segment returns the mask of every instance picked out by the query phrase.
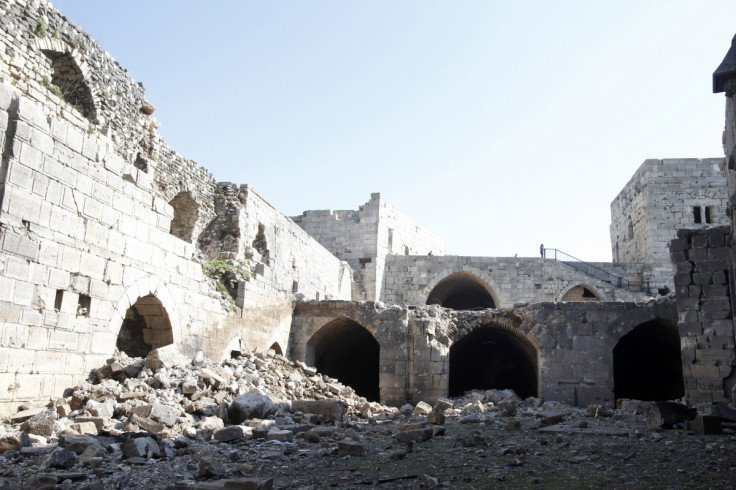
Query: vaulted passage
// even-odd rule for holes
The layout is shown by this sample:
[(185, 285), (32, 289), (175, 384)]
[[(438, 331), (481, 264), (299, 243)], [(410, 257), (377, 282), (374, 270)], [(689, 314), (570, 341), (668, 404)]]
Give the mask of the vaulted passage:
[(91, 122), (97, 123), (97, 110), (90, 90), (83, 74), (73, 57), (68, 53), (63, 53), (44, 49), (44, 54), (51, 60), (52, 74), (52, 79), (41, 81), (47, 88), (72, 106)]
[(490, 292), (490, 288), (478, 277), (469, 273), (462, 272), (452, 274), (441, 280), (432, 290), (427, 299), (427, 304), (438, 304), (444, 307), (456, 310), (466, 310), (478, 308), (495, 308), (496, 304)]
[(619, 340), (613, 351), (614, 383), (614, 395), (616, 399), (628, 398), (652, 401), (672, 400), (684, 396), (684, 385), (682, 372), (680, 339), (677, 325), (663, 320), (654, 320), (638, 326)]
[(336, 378), (342, 383), (351, 387), (360, 395), (371, 401), (379, 401), (379, 344), (371, 334), (358, 323), (342, 317), (333, 321), (324, 326), (314, 334), (307, 344), (306, 359), (307, 363), (316, 367), (318, 371), (331, 377)]
[(118, 336), (117, 349), (132, 357), (144, 357), (152, 350), (173, 343), (173, 334), (168, 314), (160, 301), (153, 294), (144, 297), (140, 297), (135, 304), (128, 309)]
[(449, 397), (460, 396), (467, 391), (474, 389), (512, 389), (522, 398), (538, 395), (538, 358), (536, 350), (532, 344), (515, 334), (502, 328), (493, 326), (485, 326), (471, 332), (454, 343), (450, 348)]

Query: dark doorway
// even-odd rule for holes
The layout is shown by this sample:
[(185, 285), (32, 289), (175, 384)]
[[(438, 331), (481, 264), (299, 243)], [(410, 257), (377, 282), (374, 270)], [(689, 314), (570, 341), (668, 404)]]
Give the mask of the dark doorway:
[(613, 350), (614, 384), (614, 395), (616, 399), (625, 398), (653, 401), (660, 401), (676, 399), (684, 396), (684, 386), (681, 359), (681, 352), (679, 332), (676, 324), (657, 319), (640, 325), (621, 338)]
[(478, 308), (495, 308), (496, 304), (490, 292), (481, 279), (469, 273), (462, 272), (449, 275), (440, 281), (432, 290), (427, 299), (427, 304), (436, 304), (456, 310), (466, 310)]
[(151, 350), (173, 343), (173, 334), (168, 314), (163, 305), (154, 295), (139, 297), (135, 304), (128, 309), (119, 333), (116, 347), (121, 351), (132, 357), (146, 357)]
[(379, 344), (371, 334), (358, 323), (348, 319), (337, 319), (327, 324), (314, 334), (307, 344), (307, 363), (316, 367), (318, 371), (331, 377), (336, 378), (342, 383), (353, 388), (357, 394), (364, 397), (370, 401), (379, 401)]
[(538, 366), (536, 349), (525, 339), (503, 328), (494, 326), (486, 326), (476, 329), (454, 343), (450, 349), (449, 397), (460, 396), (471, 389), (512, 389), (522, 398), (538, 395)]

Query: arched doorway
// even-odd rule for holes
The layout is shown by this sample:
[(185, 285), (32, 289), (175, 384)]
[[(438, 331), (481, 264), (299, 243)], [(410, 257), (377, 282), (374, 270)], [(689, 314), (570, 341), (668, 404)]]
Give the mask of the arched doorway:
[(526, 339), (520, 335), (498, 326), (490, 325), (475, 329), (454, 343), (450, 348), (449, 397), (460, 396), (471, 389), (512, 389), (522, 398), (538, 395), (538, 356), (536, 348)]
[(478, 308), (496, 308), (496, 302), (488, 285), (478, 277), (468, 272), (459, 272), (450, 275), (439, 281), (429, 294), (426, 304), (436, 304), (456, 310), (466, 310)]
[(596, 290), (589, 286), (582, 284), (570, 288), (560, 300), (564, 302), (590, 302), (601, 301), (602, 297)]
[(680, 338), (677, 325), (661, 319), (656, 319), (637, 326), (619, 340), (613, 350), (614, 386), (614, 399), (627, 398), (651, 401), (671, 400), (684, 396), (684, 384), (682, 371)]
[(173, 334), (168, 313), (161, 302), (154, 295), (148, 295), (140, 298), (127, 310), (125, 318), (119, 332), (116, 347), (121, 351), (132, 357), (144, 357), (152, 350), (173, 343)]
[(319, 372), (338, 379), (342, 383), (353, 388), (357, 394), (364, 397), (370, 401), (379, 401), (379, 345), (371, 333), (355, 321), (345, 318), (340, 318), (328, 323), (313, 335), (307, 343), (306, 356), (307, 364), (315, 366)]

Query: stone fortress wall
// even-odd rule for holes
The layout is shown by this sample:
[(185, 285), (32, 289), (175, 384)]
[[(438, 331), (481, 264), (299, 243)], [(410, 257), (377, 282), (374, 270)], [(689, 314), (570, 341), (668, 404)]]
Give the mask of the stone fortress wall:
[(356, 210), (311, 210), (292, 218), (301, 227), (337, 257), (348, 262), (356, 273), (356, 292), (354, 299), (371, 301), (381, 299), (386, 260), (388, 256), (399, 255), (442, 255), (444, 251), (444, 243), (441, 238), (383, 201), (379, 193), (373, 193), (370, 200)]
[[(711, 220), (723, 220), (725, 200), (716, 193), (719, 159), (647, 162), (613, 204), (612, 242), (619, 245), (615, 263), (581, 265), (554, 259), (445, 256), (442, 240), (381, 200), (378, 193), (356, 211), (309, 211), (289, 219), (250, 186), (216, 182), (208, 172), (169, 148), (158, 134), (153, 105), (145, 99), (145, 89), (88, 36), (43, 0), (10, 0), (0, 4), (0, 136), (3, 150), (0, 168), (0, 411), (10, 411), (22, 401), (55, 397), (100, 366), (117, 348), (135, 356), (172, 343), (189, 356), (199, 351), (219, 359), (241, 349), (273, 349), (355, 384), (368, 398), (393, 403), (433, 399), (490, 383), (509, 383), (525, 395), (539, 395), (573, 403), (610, 402), (619, 397), (659, 396), (719, 399), (731, 370), (699, 368), (713, 361), (730, 366), (733, 346), (724, 341), (725, 323), (712, 343), (700, 309), (732, 322), (729, 291), (720, 287), (721, 273), (708, 275), (711, 287), (699, 289), (694, 269), (715, 267), (708, 254), (724, 253), (720, 244), (703, 253), (700, 237), (679, 244), (685, 253), (672, 257), (680, 274), (677, 309), (672, 299), (645, 302), (655, 286), (672, 283), (666, 245), (675, 227), (693, 213), (691, 206), (705, 206)], [(636, 239), (629, 239), (628, 215), (640, 217), (632, 230)], [(635, 363), (638, 358), (655, 359), (655, 370)], [(734, 142), (733, 123), (726, 128), (726, 146)], [(672, 201), (667, 214), (659, 211), (663, 196)], [(623, 278), (630, 287), (615, 287), (611, 278)], [(669, 380), (664, 391), (655, 391), (663, 376)]]
[[(119, 347), (135, 352), (175, 342), (188, 355), (201, 350), (209, 357), (220, 358), (244, 346), (251, 348), (284, 347), (288, 341), (294, 293), (350, 300), (350, 270), (249, 187), (238, 188), (235, 208), (222, 204), (219, 217), (215, 206), (226, 198), (223, 189), (208, 172), (169, 148), (158, 135), (153, 105), (145, 99), (144, 88), (87, 35), (44, 1), (6, 1), (0, 4), (0, 111), (3, 155), (0, 170), (0, 284), (0, 409), (7, 410), (24, 400), (57, 396), (101, 365)], [(220, 253), (204, 256), (199, 243), (219, 244), (230, 236), (217, 221), (238, 225), (232, 231), (239, 253), (224, 259), (242, 263), (248, 274), (237, 286), (234, 301), (203, 273), (202, 262), (222, 258)], [(253, 241), (263, 244), (271, 253), (266, 261)]]
[(728, 224), (729, 220), (726, 211), (728, 197), (726, 189), (725, 162), (723, 158), (711, 158), (701, 159), (690, 158), (686, 159), (648, 159), (639, 168), (611, 204), (611, 221), (610, 230), (614, 263), (639, 263), (646, 264), (642, 279), (645, 289), (654, 290), (665, 286), (674, 290), (674, 272), (669, 256), (669, 242), (676, 238), (677, 230), (685, 228), (696, 229)]

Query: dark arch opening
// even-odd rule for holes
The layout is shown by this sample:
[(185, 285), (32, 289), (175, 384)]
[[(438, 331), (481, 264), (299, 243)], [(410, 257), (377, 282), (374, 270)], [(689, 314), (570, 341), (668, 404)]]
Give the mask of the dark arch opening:
[(93, 123), (97, 123), (97, 110), (93, 97), (81, 70), (72, 56), (68, 53), (63, 53), (44, 49), (42, 52), (51, 60), (52, 76), (51, 81), (45, 80), (44, 84), (51, 91), (75, 108), (87, 119)]
[(168, 203), (172, 206), (174, 215), (170, 227), (170, 233), (175, 236), (192, 244), (193, 238), (193, 234), (195, 225), (199, 216), (198, 210), (199, 206), (192, 196), (190, 192), (180, 192)]
[(597, 301), (601, 300), (600, 294), (591, 287), (582, 284), (574, 287), (567, 291), (563, 296), (561, 300), (564, 302), (574, 302)]
[(379, 387), (379, 344), (371, 334), (357, 322), (345, 318), (334, 320), (323, 327), (311, 337), (307, 344), (307, 363), (316, 367), (318, 371), (331, 377), (336, 378), (342, 383), (353, 388), (357, 394), (364, 397), (370, 401), (379, 401), (380, 396)]
[(427, 299), (427, 304), (437, 304), (450, 309), (459, 310), (466, 310), (480, 308), (496, 308), (496, 304), (489, 290), (479, 278), (469, 273), (461, 273), (463, 272), (450, 275), (440, 281), (432, 290)]
[(503, 328), (494, 326), (485, 326), (476, 329), (454, 343), (450, 348), (449, 393), (451, 397), (460, 396), (471, 389), (511, 389), (522, 398), (538, 395), (538, 370), (537, 351), (529, 341)]
[(283, 352), (278, 342), (274, 342), (269, 349), (272, 350), (274, 350), (277, 355), (283, 355)]
[(680, 338), (677, 325), (660, 319), (656, 319), (638, 326), (619, 340), (613, 351), (614, 385), (614, 395), (616, 399), (627, 398), (651, 401), (660, 401), (676, 399), (684, 396), (684, 384), (682, 371)]
[(150, 351), (173, 343), (173, 333), (168, 315), (162, 303), (153, 295), (139, 297), (135, 304), (128, 309), (119, 333), (116, 346), (118, 350), (132, 357), (145, 357)]

